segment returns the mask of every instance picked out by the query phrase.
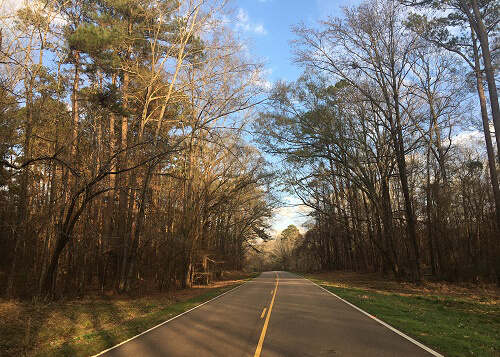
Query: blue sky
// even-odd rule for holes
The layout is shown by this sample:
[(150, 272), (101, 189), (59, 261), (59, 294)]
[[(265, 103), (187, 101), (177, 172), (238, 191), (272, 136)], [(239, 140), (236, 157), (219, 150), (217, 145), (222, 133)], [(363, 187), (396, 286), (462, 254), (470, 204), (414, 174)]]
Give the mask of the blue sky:
[(290, 26), (303, 23), (307, 26), (314, 26), (317, 20), (324, 19), (328, 16), (342, 16), (341, 7), (358, 3), (360, 1), (334, 0), (234, 0), (231, 4), (234, 8), (238, 21), (235, 25), (235, 29), (240, 33), (242, 38), (249, 38), (253, 41), (252, 52), (262, 59), (267, 60), (268, 78), (272, 83), (278, 79), (295, 80), (303, 71), (292, 63), (290, 48), (288, 41), (294, 38)]
[[(353, 1), (341, 0), (234, 0), (230, 5), (234, 8), (236, 20), (233, 26), (241, 38), (250, 40), (250, 52), (266, 63), (266, 78), (271, 84), (279, 79), (295, 81), (303, 70), (292, 63), (292, 56), (289, 43), (294, 37), (291, 29), (292, 25), (303, 23), (307, 26), (315, 26), (317, 21), (332, 16), (338, 17), (342, 16), (342, 7), (356, 5), (360, 0)], [(291, 224), (299, 226), (306, 221), (307, 208), (300, 205), (298, 198), (291, 196), (284, 196), (283, 200), (288, 206), (276, 209), (273, 225), (274, 232), (279, 232)]]

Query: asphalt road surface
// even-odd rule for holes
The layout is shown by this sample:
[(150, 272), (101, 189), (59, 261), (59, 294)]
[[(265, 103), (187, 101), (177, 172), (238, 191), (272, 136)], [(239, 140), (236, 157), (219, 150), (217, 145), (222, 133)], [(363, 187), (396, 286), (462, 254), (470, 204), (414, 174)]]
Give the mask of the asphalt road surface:
[(428, 357), (434, 355), (366, 315), (309, 281), (287, 272), (266, 272), (257, 278), (230, 292), (173, 320), (99, 355), (103, 357), (185, 357), (223, 356), (236, 357), (242, 356), (267, 357), (321, 356), (384, 357)]

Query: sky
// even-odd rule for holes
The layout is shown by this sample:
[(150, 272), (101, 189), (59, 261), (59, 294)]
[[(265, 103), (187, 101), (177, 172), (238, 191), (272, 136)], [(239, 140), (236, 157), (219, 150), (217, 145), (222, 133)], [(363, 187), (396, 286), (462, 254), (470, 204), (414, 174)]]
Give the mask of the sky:
[(341, 7), (355, 4), (361, 1), (335, 0), (235, 0), (229, 4), (234, 10), (237, 21), (234, 25), (234, 29), (241, 34), (241, 38), (249, 38), (251, 42), (251, 52), (261, 59), (265, 60), (267, 65), (267, 79), (272, 82), (280, 79), (295, 80), (303, 71), (292, 63), (292, 56), (288, 42), (293, 39), (292, 26), (303, 23), (307, 26), (313, 26), (317, 20), (324, 19), (328, 16), (341, 16)]
[[(318, 20), (325, 19), (329, 16), (342, 17), (342, 7), (356, 5), (360, 0), (353, 1), (343, 0), (234, 0), (229, 6), (234, 9), (236, 20), (232, 26), (242, 39), (248, 39), (250, 51), (256, 58), (264, 61), (266, 66), (265, 76), (270, 85), (278, 80), (294, 81), (301, 75), (302, 69), (293, 64), (289, 43), (294, 37), (291, 27), (302, 23), (307, 27), (315, 25)], [(287, 206), (276, 208), (273, 223), (273, 233), (279, 233), (289, 225), (294, 224), (302, 230), (300, 226), (307, 220), (308, 208), (302, 205), (299, 199), (285, 194), (282, 199)]]

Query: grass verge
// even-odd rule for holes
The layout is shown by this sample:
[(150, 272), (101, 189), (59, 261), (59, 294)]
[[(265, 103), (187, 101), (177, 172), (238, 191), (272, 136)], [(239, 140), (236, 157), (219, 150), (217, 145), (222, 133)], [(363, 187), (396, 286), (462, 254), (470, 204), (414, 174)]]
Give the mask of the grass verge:
[(310, 280), (357, 306), (417, 340), (441, 353), (445, 356), (471, 356), (494, 357), (500, 356), (500, 311), (498, 299), (491, 296), (485, 297), (474, 295), (454, 294), (450, 295), (434, 294), (428, 288), (420, 292), (416, 289), (384, 289), (382, 284), (377, 284), (377, 290), (367, 287), (351, 286), (345, 282), (339, 283), (335, 281), (335, 274), (330, 274), (330, 279), (326, 280), (324, 275), (304, 275)]
[(7, 301), (0, 301), (0, 356), (59, 357), (84, 357), (94, 355), (177, 315), (203, 303), (253, 278), (259, 274), (252, 274), (251, 276), (219, 282), (210, 287), (197, 287), (190, 289), (136, 298), (91, 298), (44, 304), (36, 304)]

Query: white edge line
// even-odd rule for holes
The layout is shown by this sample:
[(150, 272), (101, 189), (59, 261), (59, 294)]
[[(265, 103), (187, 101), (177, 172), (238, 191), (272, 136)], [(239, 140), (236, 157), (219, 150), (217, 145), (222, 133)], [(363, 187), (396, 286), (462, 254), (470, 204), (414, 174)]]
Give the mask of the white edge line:
[(179, 317), (190, 312), (191, 311), (196, 309), (230, 292), (243, 286), (259, 277), (262, 273), (261, 274), (248, 281), (233, 288), (207, 301), (190, 309), (179, 314), (153, 327), (149, 328), (149, 329), (126, 340), (114, 346), (100, 352), (90, 357), (95, 357), (99, 356), (124, 344), (132, 340), (153, 330)]
[(414, 339), (393, 327), (381, 320), (358, 307), (342, 298), (330, 291), (314, 282), (307, 278), (302, 277), (335, 297), (352, 307), (364, 314), (370, 317), (371, 319), (376, 321), (394, 332), (411, 342), (425, 350), (431, 354), (437, 357), (444, 357), (444, 356), (435, 351)]

